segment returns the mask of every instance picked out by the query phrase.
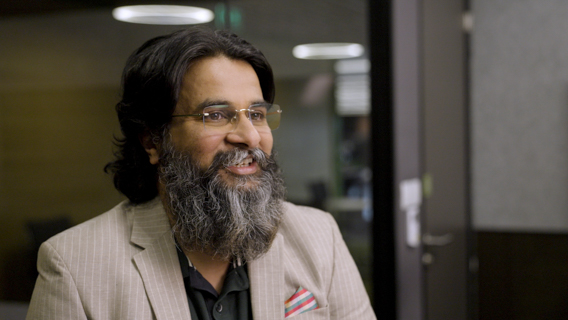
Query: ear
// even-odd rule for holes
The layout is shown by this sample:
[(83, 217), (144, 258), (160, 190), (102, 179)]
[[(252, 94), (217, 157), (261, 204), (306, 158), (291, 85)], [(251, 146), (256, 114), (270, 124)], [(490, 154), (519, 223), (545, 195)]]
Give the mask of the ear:
[(140, 141), (142, 145), (149, 157), (149, 162), (153, 165), (157, 165), (159, 161), (159, 154), (157, 148), (155, 144), (152, 140), (150, 133), (146, 132), (140, 136)]

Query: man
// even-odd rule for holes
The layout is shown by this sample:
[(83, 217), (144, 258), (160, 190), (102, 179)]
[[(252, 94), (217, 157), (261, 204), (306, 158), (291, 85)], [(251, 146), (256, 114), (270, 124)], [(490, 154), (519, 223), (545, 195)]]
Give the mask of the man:
[(115, 186), (129, 199), (104, 214), (55, 236), (41, 246), (38, 263), (39, 275), (27, 319), (280, 319), (291, 317), (298, 319), (375, 319), (374, 315), (355, 265), (331, 216), (315, 209), (293, 205), (284, 201), (285, 190), (278, 166), (274, 160), (272, 130), (279, 126), (281, 109), (274, 103), (274, 83), (271, 68), (262, 53), (236, 35), (199, 28), (193, 28), (150, 40), (131, 55), (124, 70), (122, 99), (116, 107), (123, 135), (116, 160), (105, 168), (113, 173)]

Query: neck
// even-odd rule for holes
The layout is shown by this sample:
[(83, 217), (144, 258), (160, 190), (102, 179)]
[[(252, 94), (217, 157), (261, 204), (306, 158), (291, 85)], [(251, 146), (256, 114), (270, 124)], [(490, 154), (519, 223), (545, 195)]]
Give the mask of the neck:
[(193, 251), (188, 251), (184, 250), (184, 252), (194, 266), (199, 272), (215, 289), (219, 294), (223, 287), (224, 282), (229, 266), (229, 261), (220, 260), (213, 256), (205, 253)]

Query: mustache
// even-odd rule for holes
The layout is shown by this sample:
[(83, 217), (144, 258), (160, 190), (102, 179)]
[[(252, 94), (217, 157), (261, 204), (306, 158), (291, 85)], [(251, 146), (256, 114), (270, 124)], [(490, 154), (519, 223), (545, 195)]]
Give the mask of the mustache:
[(220, 169), (225, 168), (239, 164), (247, 158), (250, 157), (257, 163), (261, 170), (268, 170), (275, 164), (274, 155), (268, 155), (262, 150), (258, 148), (248, 150), (238, 149), (234, 149), (227, 151), (221, 151), (216, 154), (208, 170), (206, 171), (213, 171), (215, 172)]

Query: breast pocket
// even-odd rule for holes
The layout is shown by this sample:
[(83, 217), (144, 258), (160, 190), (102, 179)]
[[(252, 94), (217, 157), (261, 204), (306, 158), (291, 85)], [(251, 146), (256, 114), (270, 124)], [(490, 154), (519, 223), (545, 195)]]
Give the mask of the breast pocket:
[(301, 314), (286, 318), (286, 319), (295, 320), (314, 320), (329, 319), (329, 308), (327, 307), (323, 307), (325, 308), (320, 308), (302, 313)]

